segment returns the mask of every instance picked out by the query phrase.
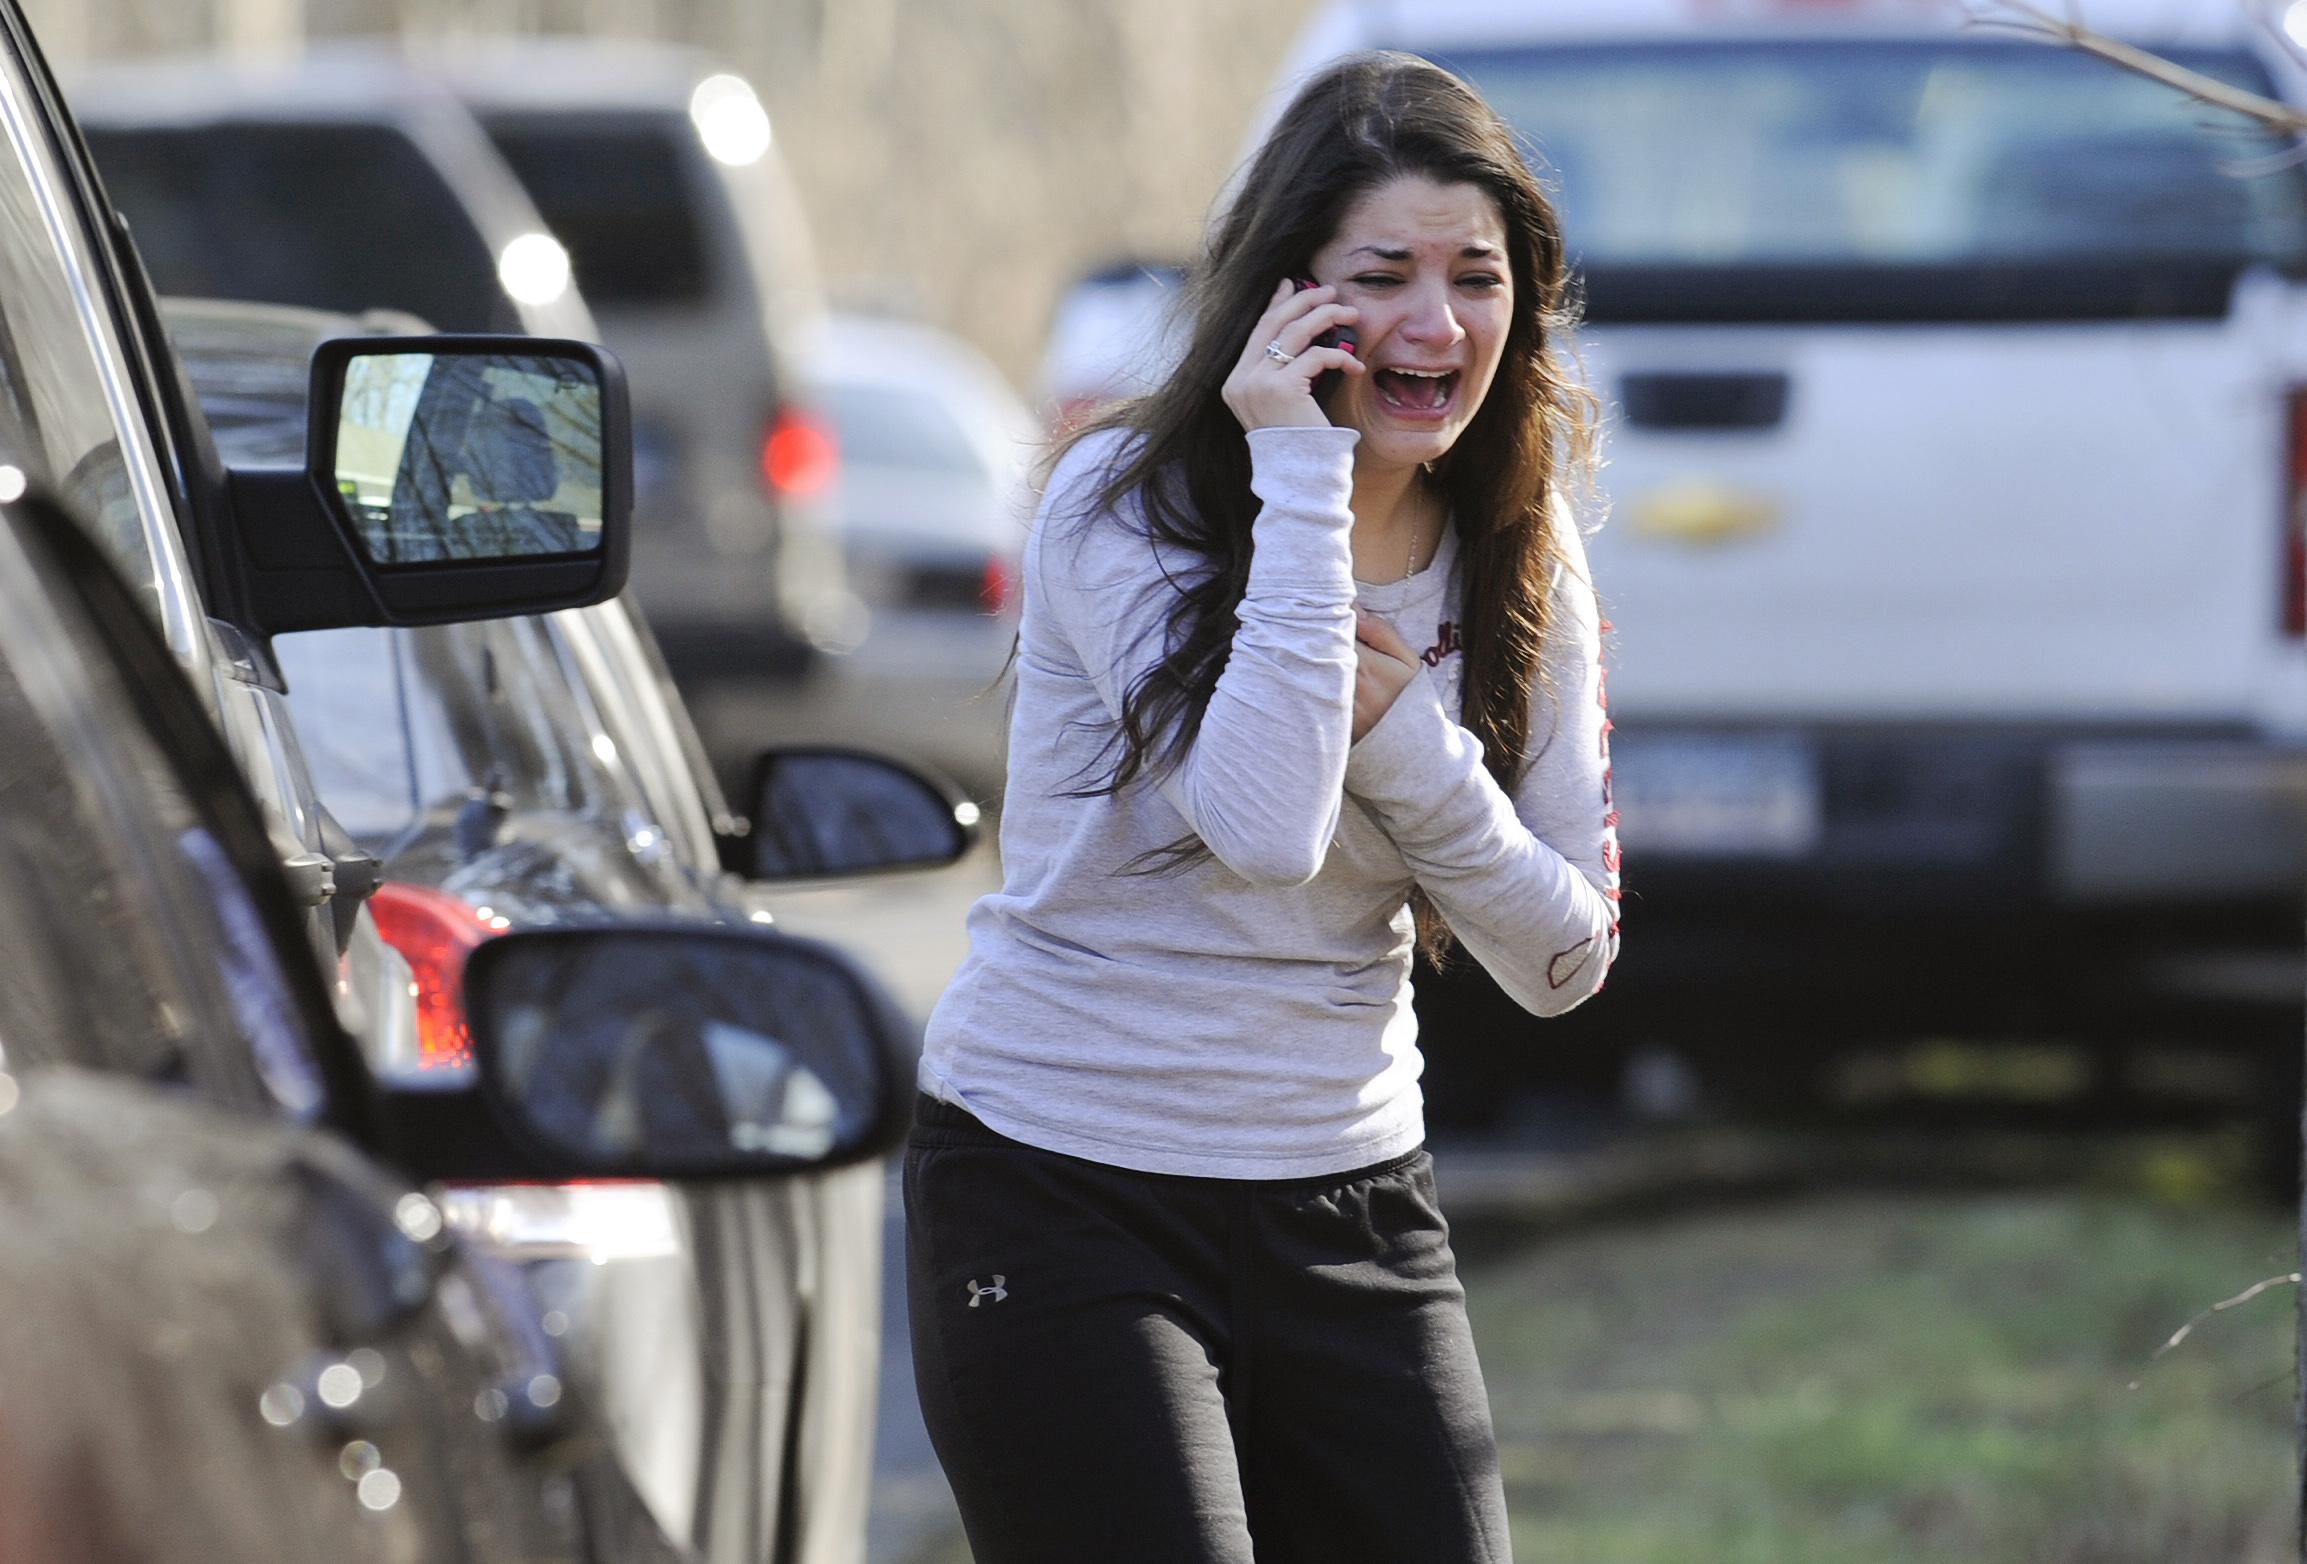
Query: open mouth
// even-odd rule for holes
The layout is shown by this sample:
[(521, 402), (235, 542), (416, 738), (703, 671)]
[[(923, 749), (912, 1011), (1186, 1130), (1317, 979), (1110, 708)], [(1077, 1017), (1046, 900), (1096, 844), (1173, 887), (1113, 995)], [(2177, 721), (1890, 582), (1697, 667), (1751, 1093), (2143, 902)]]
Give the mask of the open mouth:
[(1374, 384), (1381, 399), (1387, 406), (1401, 411), (1431, 413), (1444, 410), (1450, 405), (1459, 379), (1458, 371), (1425, 371), (1389, 368), (1375, 371)]

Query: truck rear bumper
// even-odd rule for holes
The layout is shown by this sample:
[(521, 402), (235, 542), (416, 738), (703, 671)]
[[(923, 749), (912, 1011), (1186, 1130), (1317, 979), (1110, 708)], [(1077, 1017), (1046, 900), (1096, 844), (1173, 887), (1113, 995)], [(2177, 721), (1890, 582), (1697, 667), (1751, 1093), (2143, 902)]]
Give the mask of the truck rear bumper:
[(2116, 730), (2040, 725), (1654, 725), (1633, 720), (1620, 723), (1614, 763), (1631, 911), (1721, 914), (1786, 909), (1864, 913), (2174, 910), (2190, 907), (2297, 904), (2307, 892), (2307, 749), (2280, 746), (2243, 730)]
[(2060, 903), (2089, 907), (2236, 900), (2297, 900), (2307, 882), (2307, 750), (2274, 747), (2258, 740), (2134, 739), (2064, 744), (2050, 752), (2047, 888)]

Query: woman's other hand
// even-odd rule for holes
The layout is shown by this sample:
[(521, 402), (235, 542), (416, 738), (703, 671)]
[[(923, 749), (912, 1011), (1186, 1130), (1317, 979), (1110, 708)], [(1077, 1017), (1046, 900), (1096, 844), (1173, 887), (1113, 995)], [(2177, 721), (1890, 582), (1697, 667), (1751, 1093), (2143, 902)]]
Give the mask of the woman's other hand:
[(1418, 671), (1419, 654), (1383, 619), (1356, 608), (1356, 642), (1357, 668), (1354, 692), (1351, 740), (1358, 743), (1380, 720)]
[(1221, 396), (1246, 430), (1270, 427), (1328, 427), (1330, 422), (1313, 396), (1312, 384), (1324, 372), (1336, 369), (1358, 376), (1365, 370), (1354, 354), (1342, 348), (1314, 348), (1313, 339), (1336, 327), (1352, 325), (1360, 318), (1358, 310), (1335, 302), (1336, 289), (1326, 286), (1301, 291), (1284, 279), (1222, 387)]

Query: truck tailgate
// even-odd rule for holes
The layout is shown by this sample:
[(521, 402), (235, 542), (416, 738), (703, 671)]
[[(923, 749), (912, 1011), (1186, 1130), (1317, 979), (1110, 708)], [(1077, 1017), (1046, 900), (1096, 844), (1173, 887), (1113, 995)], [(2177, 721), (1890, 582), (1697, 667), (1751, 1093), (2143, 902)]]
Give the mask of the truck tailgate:
[[(1588, 381), (1613, 407), (1600, 488), (1612, 509), (1590, 552), (1606, 612), (1616, 624), (1612, 700), (1624, 717), (2206, 720), (2250, 718), (2297, 649), (2279, 633), (2282, 377), (2264, 314), (2240, 310), (2228, 320), (1972, 326), (1595, 328), (1583, 343)], [(1688, 409), (1636, 395), (1637, 427), (1624, 414), (1628, 378), (1738, 375), (1785, 376), (1784, 414), (1771, 427), (1692, 427)]]

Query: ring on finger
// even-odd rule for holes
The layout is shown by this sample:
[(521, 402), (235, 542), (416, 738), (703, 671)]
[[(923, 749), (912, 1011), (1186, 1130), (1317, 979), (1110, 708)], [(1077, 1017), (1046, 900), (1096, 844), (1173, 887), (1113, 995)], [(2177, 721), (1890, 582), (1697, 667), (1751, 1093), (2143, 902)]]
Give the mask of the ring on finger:
[(1296, 355), (1284, 351), (1278, 339), (1265, 345), (1264, 354), (1279, 365), (1287, 365), (1293, 362)]

